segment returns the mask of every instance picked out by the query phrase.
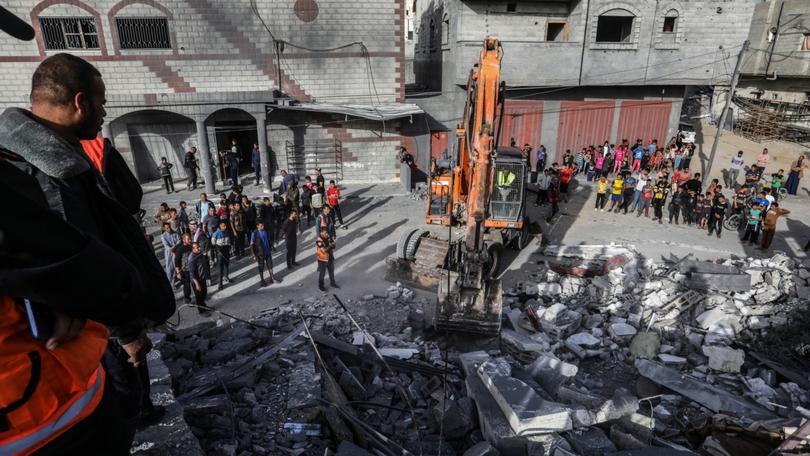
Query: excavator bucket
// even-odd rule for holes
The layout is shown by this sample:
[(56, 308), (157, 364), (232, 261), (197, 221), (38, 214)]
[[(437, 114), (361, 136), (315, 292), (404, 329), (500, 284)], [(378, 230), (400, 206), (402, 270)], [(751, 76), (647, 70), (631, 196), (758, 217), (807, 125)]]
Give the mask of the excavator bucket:
[(448, 270), (442, 270), (442, 275), (439, 281), (438, 298), (435, 319), (436, 329), (480, 335), (496, 336), (499, 332), (501, 324), (502, 304), (502, 292), (500, 280), (491, 279), (483, 281), (483, 288), (464, 288), (459, 286), (458, 273)]

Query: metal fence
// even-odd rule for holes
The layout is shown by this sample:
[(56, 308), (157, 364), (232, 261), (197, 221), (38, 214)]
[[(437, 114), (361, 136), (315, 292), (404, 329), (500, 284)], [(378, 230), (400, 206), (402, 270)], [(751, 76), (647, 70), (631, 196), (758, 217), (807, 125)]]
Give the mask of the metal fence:
[(171, 48), (171, 42), (167, 19), (158, 17), (128, 17), (126, 18), (116, 18), (116, 23), (118, 34), (120, 49), (167, 49)]
[(315, 168), (320, 168), (322, 174), (326, 180), (334, 179), (337, 181), (343, 181), (343, 171), (342, 142), (336, 139), (334, 140), (317, 140), (311, 143), (295, 144), (289, 141), (285, 142), (287, 165), (287, 171), (293, 172), (298, 175), (301, 180), (306, 175), (313, 176)]

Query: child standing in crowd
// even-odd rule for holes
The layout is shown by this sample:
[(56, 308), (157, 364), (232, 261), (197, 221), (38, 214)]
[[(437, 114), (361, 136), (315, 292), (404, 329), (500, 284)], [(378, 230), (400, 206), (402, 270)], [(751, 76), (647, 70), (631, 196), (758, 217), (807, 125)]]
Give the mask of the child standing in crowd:
[(597, 181), (597, 191), (596, 204), (594, 210), (599, 211), (600, 210), (604, 212), (604, 208), (607, 200), (608, 182), (605, 176), (600, 176)]
[(164, 182), (166, 193), (169, 194), (175, 191), (173, 183), (173, 179), (171, 173), (172, 164), (168, 162), (166, 157), (162, 157), (159, 164), (158, 169), (160, 175)]
[(257, 262), (259, 273), (261, 287), (266, 287), (268, 283), (264, 278), (264, 269), (267, 269), (269, 276), (269, 283), (272, 284), (277, 282), (273, 274), (272, 251), (270, 237), (265, 230), (264, 223), (260, 221), (257, 225), (256, 231), (252, 233), (250, 241), (253, 259)]
[(699, 229), (707, 229), (711, 216), (712, 211), (716, 200), (707, 192), (703, 199), (702, 212), (700, 218), (700, 222)]
[(546, 222), (550, 223), (554, 216), (559, 210), (558, 201), (560, 193), (560, 184), (559, 179), (556, 175), (552, 175), (548, 190), (548, 201), (551, 205), (551, 214), (547, 217)]
[(758, 238), (758, 228), (762, 214), (762, 206), (755, 201), (751, 208), (750, 208), (746, 217), (745, 231), (741, 241), (749, 241), (750, 245), (756, 245)]
[(692, 225), (693, 221), (694, 208), (697, 202), (697, 198), (694, 192), (688, 191), (684, 191), (681, 204), (682, 210), (682, 216), (684, 223), (690, 226)]
[(231, 230), (234, 236), (234, 244), (235, 256), (239, 257), (244, 254), (244, 248), (247, 237), (244, 215), (241, 210), (239, 203), (234, 203), (231, 207), (229, 218), (231, 226)]
[(777, 173), (771, 175), (771, 187), (772, 195), (777, 202), (779, 197), (779, 192), (784, 184), (786, 179), (784, 175), (784, 169), (779, 169)]
[(630, 172), (623, 172), (624, 179), (623, 184), (622, 198), (622, 202), (620, 207), (623, 211), (625, 215), (627, 214), (634, 197), (637, 180)]
[(657, 220), (661, 225), (663, 217), (663, 207), (666, 201), (669, 191), (669, 186), (663, 178), (659, 178), (654, 190), (653, 199), (654, 215), (655, 217), (653, 221)]
[(669, 222), (671, 225), (674, 219), (676, 225), (680, 224), (679, 223), (679, 218), (683, 201), (685, 197), (684, 190), (682, 187), (677, 187), (672, 197), (668, 208), (669, 214)]
[(312, 204), (312, 198), (314, 190), (314, 185), (311, 180), (311, 176), (305, 176), (305, 183), (300, 192), (301, 215), (300, 219), (302, 222), (305, 214), (307, 218), (307, 227), (311, 226), (312, 216), (311, 206)]
[[(704, 194), (698, 194), (695, 200), (694, 207), (693, 205), (692, 221), (698, 229), (704, 229), (704, 221), (703, 217), (704, 207)], [(708, 200), (705, 200), (707, 206), (708, 208)]]
[(596, 157), (594, 169), (595, 167), (595, 176), (597, 177), (601, 176), (605, 176), (605, 173), (603, 173), (603, 165), (605, 160), (605, 156), (601, 155), (599, 155)]
[(297, 244), (298, 220), (297, 221), (298, 216), (297, 212), (292, 211), (289, 216), (282, 225), (282, 232), (285, 239), (286, 255), (286, 263), (289, 270), (297, 266), (295, 259), (296, 257)]
[(621, 175), (617, 175), (612, 183), (611, 206), (608, 212), (618, 212), (619, 208), (622, 198), (622, 194), (624, 183), (624, 181)]
[(551, 181), (551, 177), (548, 169), (543, 169), (538, 178), (537, 183), (537, 194), (535, 204), (539, 206), (544, 205), (547, 199), (548, 195), (548, 188)]
[(328, 200), (329, 205), (336, 216), (339, 223), (339, 225), (343, 225), (343, 221), (340, 206), (340, 190), (337, 186), (334, 180), (329, 180), (329, 187), (326, 191), (326, 196)]
[(726, 202), (725, 198), (722, 194), (718, 196), (716, 201), (711, 208), (708, 225), (708, 235), (710, 236), (713, 232), (717, 232), (717, 237), (720, 238), (723, 226), (723, 221), (729, 205)]
[(560, 197), (563, 202), (568, 202), (568, 194), (569, 184), (572, 178), (573, 172), (573, 165), (568, 167), (564, 167), (560, 172)]
[(226, 222), (221, 222), (212, 236), (212, 242), (215, 256), (219, 265), (219, 289), (223, 289), (223, 279), (230, 283), (229, 271), (231, 247), (233, 239), (230, 231)]
[(169, 217), (169, 207), (167, 203), (164, 202), (159, 205), (159, 207), (153, 216), (153, 218), (157, 224), (162, 226), (162, 224), (168, 221)]
[(180, 209), (178, 215), (178, 220), (180, 224), (180, 234), (184, 233), (188, 231), (189, 217), (187, 211), (187, 203), (184, 201), (180, 201)]
[(641, 200), (642, 204), (639, 206), (638, 213), (637, 217), (640, 217), (643, 211), (645, 217), (649, 218), (649, 210), (653, 197), (653, 187), (652, 182), (648, 180), (645, 186), (643, 187), (641, 195)]

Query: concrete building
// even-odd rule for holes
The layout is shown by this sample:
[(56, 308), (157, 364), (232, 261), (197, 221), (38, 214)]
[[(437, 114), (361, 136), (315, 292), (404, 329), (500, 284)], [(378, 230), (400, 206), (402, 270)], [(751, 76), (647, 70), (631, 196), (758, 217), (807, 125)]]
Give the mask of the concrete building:
[(798, 103), (810, 102), (810, 4), (802, 0), (769, 0), (756, 5), (749, 36), (752, 48), (749, 56), (745, 58), (737, 91), (738, 95), (760, 99)]
[(466, 79), (486, 36), (500, 38), (503, 48), (502, 76), (508, 87), (504, 128), (500, 141), (504, 145), (514, 139), (519, 144), (544, 145), (552, 155), (560, 156), (567, 148), (575, 152), (586, 145), (640, 138), (665, 143), (677, 130), (686, 88), (729, 82), (736, 55), (747, 37), (755, 3), (750, 0), (681, 1), (675, 0), (571, 0), (541, 1), (415, 0), (417, 18), (414, 47), (415, 88), (408, 92), (408, 99), (423, 108), (431, 117), (429, 148), (435, 156), (446, 147), (447, 133), (440, 130), (452, 130), (463, 107)]
[[(165, 156), (175, 164), (176, 179), (186, 177), (181, 161), (186, 150), (194, 145), (213, 160), (201, 160), (202, 173), (223, 176), (217, 152), (229, 147), (232, 139), (236, 139), (243, 154), (242, 172), (250, 170), (250, 149), (255, 142), (263, 152), (265, 186), (279, 169), (289, 168), (303, 176), (322, 166), (327, 179), (374, 182), (396, 180), (400, 168), (396, 155), (402, 142), (401, 122), (396, 113), (381, 121), (353, 115), (340, 108), (347, 103), (386, 105), (404, 101), (404, 0), (12, 0), (3, 4), (17, 16), (29, 20), (36, 30), (36, 41), (20, 42), (0, 34), (0, 108), (28, 105), (31, 75), (40, 61), (57, 52), (71, 52), (92, 62), (101, 71), (107, 87), (108, 115), (103, 132), (123, 154), (141, 181), (156, 179), (158, 158)], [(302, 111), (296, 102), (318, 102)], [(277, 49), (271, 33), (283, 44)], [(212, 191), (212, 178), (206, 187)]]

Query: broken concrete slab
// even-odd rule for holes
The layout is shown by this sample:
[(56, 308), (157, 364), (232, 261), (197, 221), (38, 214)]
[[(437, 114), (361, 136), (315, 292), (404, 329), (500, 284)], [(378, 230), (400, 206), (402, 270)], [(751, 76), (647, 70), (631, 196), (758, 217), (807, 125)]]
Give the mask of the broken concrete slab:
[(447, 438), (452, 439), (458, 439), (463, 437), (474, 429), (475, 405), (473, 401), (470, 397), (465, 397), (458, 400), (444, 400), (437, 403), (433, 409), (433, 415), (435, 420), (443, 426), (443, 431)]
[(482, 441), (468, 449), (468, 450), (464, 452), (463, 456), (498, 456), (501, 454), (490, 443), (486, 441)]
[(679, 356), (668, 354), (662, 353), (658, 355), (658, 359), (665, 364), (669, 365), (673, 365), (682, 366), (687, 364), (687, 358)]
[(773, 413), (724, 390), (656, 362), (637, 358), (635, 365), (641, 375), (659, 384), (684, 396), (716, 413), (729, 413), (746, 416), (755, 419), (766, 419), (775, 417)]
[(614, 323), (609, 326), (608, 331), (610, 335), (614, 338), (628, 338), (633, 336), (637, 333), (637, 329), (631, 325), (624, 323)]
[(678, 271), (683, 274), (696, 273), (706, 273), (729, 274), (736, 274), (740, 272), (738, 268), (731, 266), (702, 261), (692, 260), (684, 260), (678, 264)]
[(580, 432), (570, 432), (565, 435), (566, 439), (570, 444), (572, 448), (582, 456), (600, 456), (616, 450), (615, 446), (604, 432), (599, 427), (592, 427)]
[(734, 373), (739, 373), (742, 365), (745, 359), (745, 352), (740, 349), (734, 349), (724, 346), (712, 346), (704, 345), (702, 348), (702, 353), (708, 357), (708, 364), (711, 369), (723, 372)]
[(550, 348), (549, 344), (509, 329), (501, 329), (501, 342), (503, 350), (524, 363), (529, 363), (542, 353), (546, 352)]
[(700, 273), (694, 272), (688, 275), (687, 285), (695, 289), (709, 291), (709, 290), (739, 292), (745, 292), (751, 289), (751, 278), (748, 274), (742, 273), (731, 274), (719, 273)]
[(615, 424), (610, 427), (610, 440), (615, 444), (616, 448), (623, 450), (633, 450), (647, 448), (650, 446), (636, 436), (628, 432), (626, 432), (617, 424)]
[(601, 343), (601, 339), (598, 338), (587, 332), (580, 332), (568, 337), (566, 342), (581, 346), (590, 347), (599, 346)]
[(563, 405), (544, 400), (530, 387), (525, 383), (507, 375), (492, 362), (485, 362), (477, 370), (479, 376), (505, 415), (513, 431), (517, 434), (537, 434), (558, 432), (572, 429), (572, 424), (568, 409)]
[(549, 353), (543, 353), (527, 368), (533, 379), (538, 382), (543, 388), (547, 392), (552, 395), (556, 395), (561, 384), (575, 377), (578, 371), (578, 366), (561, 361)]
[(467, 393), (474, 403), (476, 407), (480, 430), (485, 440), (503, 454), (513, 454), (520, 455), (525, 454), (526, 443), (525, 438), (519, 436), (514, 432), (500, 407), (473, 368), (471, 375), (467, 375), (465, 382)]
[(386, 357), (390, 357), (402, 360), (407, 360), (412, 358), (420, 351), (415, 348), (404, 348), (384, 347), (378, 349), (381, 355)]

